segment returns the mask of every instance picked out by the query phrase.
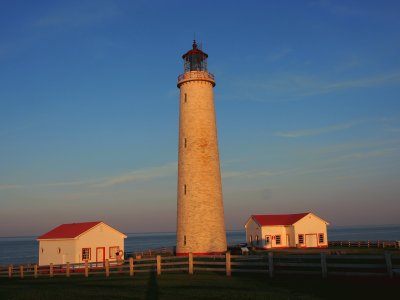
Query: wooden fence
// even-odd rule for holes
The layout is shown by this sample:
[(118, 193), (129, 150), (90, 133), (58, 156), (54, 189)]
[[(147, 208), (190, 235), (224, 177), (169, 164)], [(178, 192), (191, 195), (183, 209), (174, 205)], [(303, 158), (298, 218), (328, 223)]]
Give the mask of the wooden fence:
[(30, 277), (83, 276), (100, 275), (108, 277), (116, 274), (133, 276), (138, 273), (145, 272), (155, 272), (159, 275), (170, 272), (183, 272), (191, 274), (207, 271), (225, 273), (228, 277), (233, 273), (245, 272), (256, 273), (265, 273), (272, 277), (282, 274), (316, 275), (325, 278), (329, 276), (385, 276), (391, 278), (400, 271), (400, 255), (394, 255), (387, 251), (384, 255), (335, 255), (323, 253), (317, 254), (289, 254), (268, 252), (268, 255), (231, 255), (228, 251), (226, 255), (210, 256), (198, 256), (190, 255), (185, 257), (175, 256), (158, 256), (147, 258), (135, 259), (131, 258), (120, 263), (105, 261), (105, 262), (73, 264), (55, 265), (51, 264), (47, 266), (27, 265), (0, 267), (0, 277), (17, 277), (21, 278)]
[(369, 248), (400, 248), (400, 241), (388, 240), (379, 241), (374, 240), (358, 241), (353, 241), (343, 240), (341, 241), (329, 241), (328, 243), (329, 247), (348, 247)]

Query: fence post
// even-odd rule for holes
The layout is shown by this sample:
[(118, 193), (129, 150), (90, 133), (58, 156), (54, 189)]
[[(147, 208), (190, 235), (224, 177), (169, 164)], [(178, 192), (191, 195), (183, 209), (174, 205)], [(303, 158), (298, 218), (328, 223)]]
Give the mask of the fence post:
[(38, 276), (38, 267), (35, 263), (34, 268), (34, 278), (37, 278)]
[(392, 263), (391, 256), (390, 252), (385, 252), (385, 257), (387, 269), (387, 271), (389, 278), (393, 278), (393, 274)]
[(157, 262), (157, 274), (158, 276), (161, 275), (161, 256), (159, 255), (158, 254), (156, 258)]
[(88, 260), (85, 260), (85, 277), (88, 277), (89, 275), (89, 271)]
[(194, 270), (193, 269), (193, 255), (190, 251), (189, 256), (189, 274), (192, 275)]
[(129, 273), (131, 277), (134, 275), (134, 264), (133, 257), (130, 257), (129, 260)]
[(12, 275), (13, 271), (13, 265), (9, 265), (8, 270), (8, 277), (11, 278), (13, 274)]
[(268, 260), (269, 272), (269, 276), (270, 278), (274, 277), (274, 273), (273, 260), (273, 252), (269, 252), (268, 255)]
[(322, 274), (322, 278), (327, 278), (327, 271), (326, 254), (324, 253), (319, 254), (321, 255), (321, 264)]
[(66, 264), (66, 277), (70, 277), (70, 264), (68, 261)]
[(52, 277), (53, 277), (53, 263), (50, 263), (49, 268), (49, 276)]
[(24, 269), (23, 265), (20, 265), (20, 278), (24, 278)]
[(109, 267), (109, 261), (107, 258), (105, 261), (105, 276), (108, 277), (110, 276)]
[(228, 250), (228, 252), (226, 252), (226, 274), (227, 276), (231, 276), (231, 254)]

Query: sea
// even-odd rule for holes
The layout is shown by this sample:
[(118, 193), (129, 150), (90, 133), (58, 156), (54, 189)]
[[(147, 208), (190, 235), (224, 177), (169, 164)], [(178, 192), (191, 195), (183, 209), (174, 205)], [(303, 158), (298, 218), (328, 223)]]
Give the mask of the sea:
[[(374, 241), (395, 240), (400, 241), (400, 225), (375, 225), (373, 226), (334, 226), (328, 227), (328, 239), (331, 241), (365, 241), (369, 240)], [(0, 237), (0, 266), (24, 264), (35, 264), (38, 260), (38, 243), (35, 236), (28, 236), (20, 237)], [(169, 233), (128, 233), (125, 242), (125, 252), (137, 253), (140, 252), (153, 251), (154, 249), (171, 248), (175, 245), (176, 237), (176, 232)], [(237, 231), (227, 231), (227, 239), (229, 245), (235, 245), (245, 242), (245, 230), (239, 230)]]

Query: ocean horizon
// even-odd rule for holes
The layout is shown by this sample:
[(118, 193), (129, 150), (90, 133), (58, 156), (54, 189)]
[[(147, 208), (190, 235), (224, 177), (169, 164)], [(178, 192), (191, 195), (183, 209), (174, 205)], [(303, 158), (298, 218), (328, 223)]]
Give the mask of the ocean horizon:
[[(328, 226), (328, 241), (335, 241), (342, 240), (347, 241), (364, 241), (369, 240), (373, 241), (380, 240), (396, 240), (400, 241), (400, 224), (394, 224), (390, 225), (365, 225), (343, 226)], [(37, 236), (11, 236), (7, 237), (0, 237), (0, 265), (37, 263), (38, 259), (38, 243), (36, 240)], [(173, 247), (175, 244), (176, 236), (175, 232), (136, 232), (131, 233), (126, 233), (127, 237), (125, 240), (125, 252), (138, 252), (147, 251), (150, 249), (158, 249), (162, 247)], [(245, 230), (227, 230), (227, 240), (229, 245), (233, 245), (245, 242)]]

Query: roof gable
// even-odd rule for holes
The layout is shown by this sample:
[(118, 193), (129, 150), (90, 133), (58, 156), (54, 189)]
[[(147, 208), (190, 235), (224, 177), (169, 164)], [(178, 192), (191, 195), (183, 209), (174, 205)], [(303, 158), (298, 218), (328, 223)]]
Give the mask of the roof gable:
[(310, 213), (308, 212), (304, 213), (293, 214), (271, 215), (252, 215), (251, 218), (261, 226), (285, 225), (292, 225)]
[(97, 221), (95, 222), (74, 223), (68, 224), (63, 224), (42, 235), (37, 238), (38, 240), (43, 239), (62, 239), (75, 238), (94, 227), (103, 222)]

